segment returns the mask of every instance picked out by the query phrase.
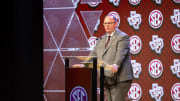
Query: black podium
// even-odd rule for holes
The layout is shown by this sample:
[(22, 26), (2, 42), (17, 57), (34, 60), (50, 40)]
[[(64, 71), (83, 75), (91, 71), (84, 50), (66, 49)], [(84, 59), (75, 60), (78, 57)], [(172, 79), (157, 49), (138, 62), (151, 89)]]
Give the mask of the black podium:
[[(66, 101), (97, 101), (97, 58), (93, 58), (93, 68), (69, 68), (69, 60), (67, 57), (65, 60), (66, 81), (65, 82), (65, 97)], [(101, 72), (100, 79), (100, 101), (104, 101), (104, 68), (101, 67), (100, 72)]]

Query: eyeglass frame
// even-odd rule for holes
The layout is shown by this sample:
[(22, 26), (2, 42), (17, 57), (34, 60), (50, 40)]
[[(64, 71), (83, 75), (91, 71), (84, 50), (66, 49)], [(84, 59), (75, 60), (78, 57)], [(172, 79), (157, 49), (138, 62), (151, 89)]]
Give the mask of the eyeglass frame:
[(117, 23), (115, 22), (107, 22), (102, 24), (105, 26), (106, 25), (112, 25), (113, 23)]

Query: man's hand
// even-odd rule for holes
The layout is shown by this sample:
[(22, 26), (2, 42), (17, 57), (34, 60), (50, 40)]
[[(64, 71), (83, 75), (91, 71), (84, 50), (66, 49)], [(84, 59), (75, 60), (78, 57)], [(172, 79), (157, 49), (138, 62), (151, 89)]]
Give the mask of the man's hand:
[(110, 68), (112, 72), (112, 73), (116, 73), (118, 70), (118, 65), (114, 64), (112, 65), (108, 65), (109, 68), (110, 66)]
[(72, 68), (83, 68), (85, 66), (82, 64), (76, 64), (72, 65)]

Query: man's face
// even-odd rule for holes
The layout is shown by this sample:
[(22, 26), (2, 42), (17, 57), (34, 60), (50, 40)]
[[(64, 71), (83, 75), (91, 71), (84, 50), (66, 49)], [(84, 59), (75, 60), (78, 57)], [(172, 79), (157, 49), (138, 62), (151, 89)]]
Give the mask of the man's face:
[(105, 31), (109, 34), (111, 34), (114, 30), (115, 32), (115, 30), (117, 26), (117, 22), (115, 22), (112, 16), (109, 16), (105, 17), (104, 21), (104, 25)]

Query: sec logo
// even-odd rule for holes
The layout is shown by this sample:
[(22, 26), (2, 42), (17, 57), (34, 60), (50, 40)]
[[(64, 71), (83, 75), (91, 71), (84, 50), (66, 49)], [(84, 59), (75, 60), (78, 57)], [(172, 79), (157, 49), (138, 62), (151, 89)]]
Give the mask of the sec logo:
[(171, 46), (172, 50), (176, 53), (180, 53), (180, 34), (175, 34), (177, 35), (174, 35), (171, 41)]
[(180, 3), (180, 0), (172, 0), (176, 3)]
[(120, 21), (120, 17), (118, 13), (114, 11), (112, 11), (107, 14), (110, 15), (117, 17), (116, 18), (118, 23), (117, 27), (119, 27)]
[(156, 59), (155, 59), (150, 62), (148, 70), (149, 70), (149, 75), (150, 73), (151, 77), (156, 78), (160, 77), (163, 71), (163, 66), (160, 60)]
[(133, 54), (138, 54), (141, 50), (142, 46), (142, 42), (140, 38), (136, 35), (134, 35), (130, 37), (130, 53)]
[(86, 90), (82, 87), (81, 86), (77, 86), (73, 88), (70, 94), (70, 101), (88, 101), (88, 98)]
[(93, 50), (96, 45), (96, 41), (97, 37), (93, 36), (89, 38), (88, 41), (90, 47), (89, 50)]
[(140, 0), (129, 0), (129, 3), (132, 5), (137, 5), (142, 1)]
[(99, 2), (88, 2), (88, 5), (91, 7), (95, 7), (99, 5)]
[(128, 92), (128, 98), (132, 100), (133, 101), (139, 101), (142, 95), (142, 90), (139, 84), (135, 83), (132, 83), (132, 84)]
[(180, 101), (180, 83), (176, 83), (172, 86), (171, 91), (171, 96), (174, 101)]
[(163, 22), (163, 17), (162, 13), (158, 10), (154, 10), (150, 13), (149, 18), (149, 23), (152, 28), (156, 29), (160, 27), (161, 27), (161, 26)]

